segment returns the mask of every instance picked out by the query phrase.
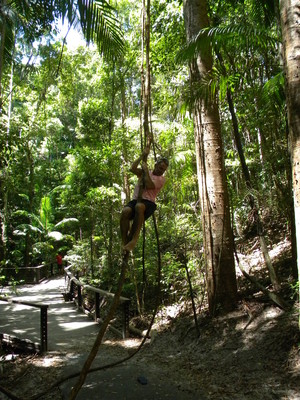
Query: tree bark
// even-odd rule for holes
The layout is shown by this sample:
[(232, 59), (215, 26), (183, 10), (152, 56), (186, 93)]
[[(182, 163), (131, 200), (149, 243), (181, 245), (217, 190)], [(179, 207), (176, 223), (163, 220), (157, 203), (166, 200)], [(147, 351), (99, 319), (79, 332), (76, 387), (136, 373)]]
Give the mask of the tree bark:
[[(299, 61), (300, 57), (300, 21), (299, 17), (300, 11), (300, 7), (299, 0), (280, 0), (280, 10), (283, 46), (283, 55), (285, 79), (287, 104), (288, 121), (290, 142), (292, 169), (293, 194), (294, 200), (295, 227), (296, 229), (298, 277), (300, 277), (300, 112), (300, 65)], [(300, 326), (300, 313), (299, 315), (299, 328)], [(300, 296), (300, 286), (299, 288), (299, 298)]]
[[(225, 310), (230, 310), (234, 308), (236, 303), (237, 287), (233, 251), (233, 242), (230, 221), (230, 212), (225, 170), (224, 157), (219, 112), (216, 98), (209, 95), (205, 98), (197, 98), (194, 102), (193, 114), (199, 190), (202, 212), (204, 247), (204, 254), (206, 266), (208, 299), (210, 311), (213, 315), (218, 306)], [(184, 0), (184, 17), (187, 40), (192, 39), (200, 29), (209, 26), (206, 0)], [(211, 47), (203, 46), (196, 59), (190, 63), (190, 75), (192, 87), (200, 81), (202, 77), (212, 69), (212, 56)]]
[[(112, 201), (109, 207), (108, 237), (108, 266), (109, 270), (112, 270), (113, 264), (112, 252), (113, 246), (113, 213), (114, 209)], [(109, 126), (109, 144), (111, 147), (112, 136), (114, 128), (114, 115), (115, 103), (116, 91), (115, 84), (116, 76), (115, 71), (116, 67), (114, 62), (113, 67), (112, 87), (111, 90), (111, 112)], [(113, 187), (113, 173), (111, 172), (110, 183), (110, 187)], [(113, 171), (112, 162), (109, 160), (110, 170)]]
[[(6, 28), (6, 24), (5, 17), (6, 16), (2, 15), (2, 23), (0, 39), (0, 116), (2, 113), (3, 100), (2, 89), (2, 80), (4, 64), (4, 52), (5, 46)], [(6, 5), (6, 0), (3, 0), (3, 2), (2, 6)]]

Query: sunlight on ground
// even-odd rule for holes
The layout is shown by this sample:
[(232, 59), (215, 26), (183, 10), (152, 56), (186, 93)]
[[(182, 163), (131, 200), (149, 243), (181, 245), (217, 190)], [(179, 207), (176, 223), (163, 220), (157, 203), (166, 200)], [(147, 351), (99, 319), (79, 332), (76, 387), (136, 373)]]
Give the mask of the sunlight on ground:
[(42, 366), (45, 367), (49, 367), (57, 364), (57, 361), (59, 361), (59, 358), (46, 358), (42, 360)]
[[(246, 271), (246, 272), (250, 273), (252, 268), (255, 268), (261, 265), (264, 265), (265, 263), (261, 250), (258, 244), (258, 248), (253, 250), (250, 254), (246, 254), (238, 253), (239, 260), (242, 266)], [(275, 245), (277, 246), (273, 249), (269, 245), (269, 254), (272, 260), (277, 257), (282, 253), (289, 250), (291, 246), (290, 242), (286, 239)], [(236, 272), (238, 276), (242, 276), (242, 272), (237, 267)], [(251, 257), (248, 256), (251, 254)]]
[(184, 307), (183, 304), (179, 303), (180, 304), (175, 304), (167, 306), (166, 306), (161, 310), (157, 313), (157, 320), (161, 323), (167, 323), (171, 321), (169, 320), (175, 319), (182, 311)]
[(75, 318), (81, 315), (75, 307), (72, 308), (68, 306), (63, 307), (63, 306), (61, 307), (51, 307), (50, 309), (51, 315), (55, 315), (62, 316), (65, 314), (66, 314), (71, 318)]
[(14, 329), (15, 334), (25, 334), (26, 332), (26, 330), (15, 329), (15, 331)]
[[(51, 297), (51, 291), (53, 291), (53, 296), (59, 294), (59, 292), (63, 293), (65, 290), (65, 277), (53, 279), (47, 279), (38, 284), (39, 285), (33, 284), (27, 284), (20, 286), (7, 286), (1, 288), (1, 295), (5, 295), (4, 294), (16, 299), (25, 299), (26, 296), (31, 299), (37, 297), (44, 296), (44, 292), (46, 292), (47, 297)], [(38, 285), (38, 295), (36, 291)]]
[(140, 344), (142, 339), (130, 338), (122, 340), (120, 340), (116, 341), (107, 339), (104, 343), (105, 345), (113, 347), (117, 346), (122, 347), (126, 349), (133, 349), (137, 348)]
[(84, 328), (96, 324), (92, 321), (88, 321), (86, 322), (76, 322), (60, 323), (59, 326), (65, 330), (68, 331), (73, 331), (75, 330)]

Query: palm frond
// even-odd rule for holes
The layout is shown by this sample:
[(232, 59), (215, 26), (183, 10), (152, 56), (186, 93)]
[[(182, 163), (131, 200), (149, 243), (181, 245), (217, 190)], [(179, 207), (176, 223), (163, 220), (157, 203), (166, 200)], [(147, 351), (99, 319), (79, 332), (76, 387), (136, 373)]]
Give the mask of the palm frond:
[(213, 47), (216, 45), (227, 44), (233, 45), (238, 49), (262, 48), (267, 49), (274, 46), (278, 43), (279, 38), (272, 34), (263, 27), (259, 27), (248, 24), (249, 25), (237, 24), (232, 24), (230, 25), (222, 26), (210, 28), (211, 27), (201, 29), (195, 37), (191, 39), (189, 43), (183, 48), (178, 56), (178, 62), (184, 62), (190, 60), (193, 58), (206, 47), (210, 45)]
[(68, 0), (66, 1), (59, 1), (58, 6), (59, 11), (62, 18), (62, 22), (64, 22), (64, 19), (67, 18), (67, 19), (71, 24), (75, 16), (76, 16), (77, 2), (72, 0)]
[(251, 2), (251, 7), (252, 15), (253, 19), (259, 23), (263, 23), (266, 26), (270, 26), (276, 16), (276, 1), (272, 0), (255, 0)]
[(265, 104), (267, 104), (276, 105), (281, 107), (284, 103), (286, 101), (285, 97), (284, 84), (284, 76), (283, 72), (280, 72), (265, 83), (262, 93), (262, 99)]
[(30, 16), (31, 12), (31, 2), (26, 0), (11, 0), (9, 3), (0, 7), (0, 15), (6, 15), (9, 19), (13, 19), (17, 17), (18, 15), (22, 15), (23, 17), (27, 18)]
[(80, 16), (80, 20), (83, 33), (88, 43), (94, 41), (102, 54), (110, 58), (116, 55), (120, 55), (123, 51), (124, 45), (122, 32), (118, 21), (115, 15), (115, 9), (104, 0), (78, 0), (78, 8)]
[(24, 33), (24, 37), (30, 44), (37, 37), (43, 35), (45, 27), (50, 27), (55, 18), (62, 17), (63, 22), (66, 18), (72, 26), (76, 26), (79, 21), (84, 35), (88, 43), (94, 40), (102, 54), (108, 57), (119, 56), (124, 50), (124, 44), (122, 32), (118, 21), (116, 17), (115, 9), (105, 0), (12, 0), (6, 5), (0, 5), (0, 29), (5, 27), (5, 37), (0, 37), (0, 41), (5, 40), (4, 46), (5, 54), (1, 54), (2, 61), (9, 62), (13, 53), (14, 39), (14, 31), (17, 29)]
[(64, 218), (62, 221), (58, 222), (55, 226), (55, 228), (62, 228), (60, 227), (64, 228), (66, 226), (73, 225), (79, 223), (79, 220), (76, 218)]
[(3, 48), (3, 56), (4, 66), (9, 65), (11, 63), (14, 46), (15, 37), (14, 32), (14, 25), (11, 19), (5, 18), (5, 20), (1, 20), (0, 23), (0, 28), (2, 33), (0, 41), (4, 40), (4, 44), (0, 43)]

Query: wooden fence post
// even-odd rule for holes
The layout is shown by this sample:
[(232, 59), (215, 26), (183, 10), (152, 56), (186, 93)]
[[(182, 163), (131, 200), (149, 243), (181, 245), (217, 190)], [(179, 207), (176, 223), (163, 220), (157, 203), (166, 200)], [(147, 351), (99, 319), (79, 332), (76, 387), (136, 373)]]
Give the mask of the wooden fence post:
[(41, 353), (43, 353), (47, 351), (48, 347), (48, 336), (47, 317), (47, 313), (48, 305), (42, 305), (40, 311), (40, 318), (41, 338)]
[(82, 305), (82, 294), (81, 285), (77, 285), (78, 301), (78, 307), (79, 309)]
[(130, 301), (125, 301), (123, 304), (123, 324), (122, 333), (123, 339), (128, 338), (129, 336), (129, 309)]
[(99, 318), (100, 320), (100, 294), (96, 292), (95, 293), (95, 320), (96, 322)]

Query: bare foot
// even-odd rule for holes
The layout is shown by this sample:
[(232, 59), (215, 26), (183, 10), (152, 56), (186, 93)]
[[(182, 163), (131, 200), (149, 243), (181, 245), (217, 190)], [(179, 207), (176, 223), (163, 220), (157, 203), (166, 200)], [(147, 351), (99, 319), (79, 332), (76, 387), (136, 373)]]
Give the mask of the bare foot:
[(123, 251), (125, 251), (129, 252), (133, 250), (136, 244), (136, 241), (132, 240), (130, 242), (126, 244), (123, 248)]

